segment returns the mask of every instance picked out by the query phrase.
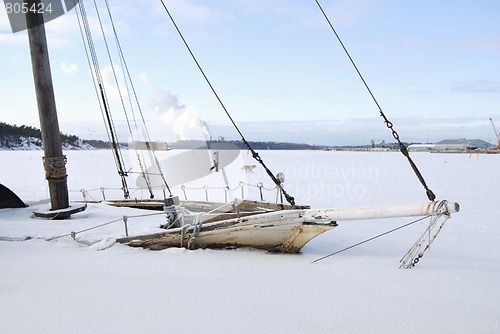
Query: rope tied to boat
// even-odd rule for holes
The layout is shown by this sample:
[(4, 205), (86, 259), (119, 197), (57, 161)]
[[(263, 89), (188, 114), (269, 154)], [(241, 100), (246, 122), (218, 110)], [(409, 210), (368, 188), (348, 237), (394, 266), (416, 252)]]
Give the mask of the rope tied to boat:
[(179, 205), (173, 205), (169, 206), (164, 206), (164, 210), (163, 211), (165, 215), (166, 224), (160, 225), (160, 228), (167, 229), (169, 229), (173, 227), (177, 227), (181, 226), (181, 222), (183, 218), (184, 213), (182, 211), (182, 207)]
[(69, 236), (76, 240), (76, 235), (85, 232), (106, 226), (117, 222), (121, 222), (128, 221), (129, 219), (153, 216), (159, 215), (163, 215), (165, 213), (161, 212), (157, 212), (159, 213), (152, 213), (136, 215), (125, 215), (121, 217), (108, 222), (87, 228), (77, 231), (72, 231), (69, 233), (45, 239), (46, 241), (50, 241)]
[(202, 221), (202, 217), (205, 213), (201, 212), (197, 214), (196, 213), (193, 223), (194, 225), (190, 240), (189, 240), (187, 245), (187, 249), (193, 249), (196, 245), (194, 244), (197, 244), (203, 248), (203, 245), (198, 238), (203, 222)]
[[(401, 264), (399, 268), (407, 269), (412, 268), (417, 264), (424, 255), (425, 252), (430, 249), (430, 245), (433, 243), (437, 236), (451, 216), (451, 215), (447, 207), (447, 201), (444, 200), (436, 204), (437, 206), (434, 214), (425, 216), (372, 237), (324, 256), (311, 262), (315, 263), (353, 248), (386, 235), (424, 220), (430, 218), (429, 224), (421, 237), (417, 240), (404, 257), (400, 260)], [(439, 225), (438, 222), (441, 218), (443, 220)]]
[(430, 201), (434, 201), (436, 197), (432, 190), (427, 187), (426, 181), (411, 157), (407, 148), (401, 141), (399, 135), (393, 126), (393, 123), (389, 121), (383, 111), (379, 108), (380, 115), (384, 120), (385, 125), (386, 124), (387, 128), (391, 130), (392, 135), (398, 143), (399, 148), (401, 152), (407, 159), (412, 169), (417, 177), (424, 188), (427, 196)]
[(395, 228), (372, 237), (364, 240), (353, 245), (344, 248), (337, 251), (324, 256), (312, 261), (312, 263), (315, 263), (348, 250), (354, 248), (363, 244), (381, 237), (396, 231), (405, 227), (407, 227), (423, 220), (432, 216), (428, 215), (426, 216), (425, 216), (408, 223)]
[(66, 181), (67, 177), (66, 169), (67, 157), (64, 155), (60, 156), (50, 157), (43, 157), (43, 163), (46, 175), (46, 180), (54, 182), (62, 182)]
[[(429, 224), (426, 229), (421, 236), (415, 243), (408, 251), (404, 257), (400, 261), (400, 268), (409, 269), (414, 267), (420, 260), (424, 255), (425, 252), (429, 250), (431, 245), (441, 231), (445, 224), (451, 216), (446, 207), (446, 201), (441, 201), (438, 205), (437, 210), (439, 213), (438, 215), (430, 217)], [(439, 225), (438, 222), (441, 218), (443, 220)]]

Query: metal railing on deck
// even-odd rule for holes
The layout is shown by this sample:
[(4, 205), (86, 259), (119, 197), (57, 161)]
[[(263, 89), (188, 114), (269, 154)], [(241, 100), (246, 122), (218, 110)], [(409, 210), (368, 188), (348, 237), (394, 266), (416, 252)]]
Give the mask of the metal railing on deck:
[[(179, 187), (172, 187), (171, 190), (179, 195), (183, 196), (184, 200), (200, 200), (202, 196), (205, 201), (215, 200), (227, 203), (236, 197), (242, 199), (246, 199), (250, 196), (257, 197), (262, 201), (270, 200), (271, 195), (276, 202), (280, 193), (280, 189), (276, 186), (269, 188), (265, 187), (263, 183), (251, 184), (241, 181), (236, 187), (232, 188), (228, 186), (220, 187), (205, 186), (199, 187), (190, 187), (183, 185)], [(102, 187), (90, 189), (81, 189), (77, 191), (69, 191), (75, 193), (80, 193), (83, 198), (83, 201), (88, 202), (120, 198), (123, 196), (123, 190), (120, 188), (111, 188)], [(130, 198), (142, 199), (149, 198), (149, 193), (148, 189), (142, 188), (129, 188), (130, 194)], [(161, 191), (162, 197), (166, 199), (165, 186), (153, 188), (156, 192)]]

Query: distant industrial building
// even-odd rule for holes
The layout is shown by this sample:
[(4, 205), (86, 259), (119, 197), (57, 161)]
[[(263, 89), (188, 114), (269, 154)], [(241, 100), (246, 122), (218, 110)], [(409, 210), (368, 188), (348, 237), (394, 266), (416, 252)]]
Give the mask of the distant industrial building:
[(474, 150), (485, 150), (494, 148), (494, 145), (490, 143), (480, 139), (448, 139), (432, 144), (412, 144), (407, 147), (411, 151), (437, 151), (444, 152), (442, 151), (455, 152), (462, 152)]
[(408, 150), (413, 151), (430, 151), (435, 150), (435, 144), (412, 144), (408, 146)]
[(481, 139), (448, 139), (435, 143), (435, 150), (440, 151), (466, 151), (480, 149), (489, 149), (495, 146)]
[(131, 145), (131, 148), (137, 150), (169, 150), (168, 146), (166, 142), (162, 142), (152, 141), (151, 142), (147, 141), (133, 141)]

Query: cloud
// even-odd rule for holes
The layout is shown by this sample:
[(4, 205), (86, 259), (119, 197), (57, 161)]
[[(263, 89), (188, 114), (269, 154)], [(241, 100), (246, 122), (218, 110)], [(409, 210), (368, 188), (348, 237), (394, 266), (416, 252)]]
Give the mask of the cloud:
[(27, 43), (27, 34), (25, 31), (14, 34), (11, 29), (8, 17), (2, 5), (0, 5), (0, 44), (20, 44)]
[(478, 81), (473, 81), (456, 83), (450, 90), (454, 92), (469, 93), (500, 93), (500, 82), (491, 80), (476, 80)]
[[(320, 27), (324, 29), (326, 24), (319, 10), (315, 4), (306, 4), (299, 2), (293, 2), (286, 0), (275, 0), (261, 1), (244, 0), (237, 2), (239, 7), (243, 9), (244, 12), (264, 16), (270, 13), (275, 13), (274, 20), (279, 19), (276, 23), (280, 31), (292, 31), (309, 27)], [(330, 19), (334, 21), (334, 25), (353, 25), (358, 23), (367, 15), (379, 6), (379, 0), (337, 0), (331, 5), (322, 4), (323, 9), (326, 11)]]
[(425, 66), (413, 64), (406, 64), (400, 63), (398, 64), (394, 64), (393, 66), (397, 71), (407, 73), (418, 73), (429, 72), (429, 68)]
[(334, 4), (330, 6), (325, 10), (328, 14), (331, 20), (333, 20), (335, 25), (342, 26), (351, 26), (356, 25), (361, 22), (364, 17), (379, 7), (379, 1), (367, 0), (337, 0)]
[[(218, 22), (225, 17), (225, 14), (222, 12), (210, 7), (210, 5), (206, 5), (192, 1), (180, 0), (172, 0), (168, 2), (167, 7), (172, 13), (175, 19), (176, 18), (194, 23)], [(165, 15), (165, 11), (163, 7), (157, 7), (156, 11), (161, 15)]]
[(475, 36), (475, 38), (471, 40), (466, 40), (458, 44), (454, 45), (454, 48), (463, 51), (468, 51), (486, 53), (490, 54), (493, 53), (500, 53), (500, 36), (493, 31), (488, 33), (486, 31), (484, 36)]
[(14, 34), (10, 32), (4, 31), (2, 30), (0, 33), (0, 44), (22, 44), (26, 43), (27, 39), (26, 35), (22, 33), (18, 33)]
[(180, 105), (179, 103), (178, 96), (173, 94), (170, 90), (165, 89), (158, 92), (155, 96), (152, 102), (152, 106), (157, 113), (162, 113), (170, 109), (184, 109), (186, 105)]
[(63, 62), (60, 66), (60, 67), (64, 74), (71, 75), (75, 74), (78, 70), (78, 65), (73, 63), (68, 65), (66, 62)]
[(148, 82), (149, 84), (149, 77), (147, 73), (143, 72), (144, 73), (141, 73), (136, 76), (139, 81), (139, 82), (147, 84)]
[(125, 82), (125, 78), (121, 69), (114, 66), (108, 65), (101, 69), (101, 74), (108, 99), (109, 98), (114, 101), (120, 101), (124, 99), (128, 98), (127, 87)]

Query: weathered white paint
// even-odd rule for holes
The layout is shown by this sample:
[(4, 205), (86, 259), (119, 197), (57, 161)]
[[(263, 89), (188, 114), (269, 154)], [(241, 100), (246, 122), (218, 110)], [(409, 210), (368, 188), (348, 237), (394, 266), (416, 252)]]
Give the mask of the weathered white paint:
[(459, 211), (459, 204), (455, 202), (440, 201), (442, 202), (431, 202), (419, 204), (395, 205), (348, 208), (318, 209), (312, 209), (304, 210), (305, 221), (335, 221), (358, 220), (372, 219), (404, 217), (436, 215), (446, 212), (451, 213), (455, 213)]
[[(443, 201), (418, 204), (352, 208), (284, 210), (202, 224), (198, 235), (194, 236), (194, 226), (186, 226), (182, 228), (176, 228), (157, 234), (123, 238), (116, 241), (132, 246), (156, 249), (161, 249), (169, 247), (181, 247), (196, 248), (200, 247), (217, 248), (232, 246), (241, 247), (253, 247), (268, 250), (290, 253), (297, 253), (308, 242), (315, 237), (335, 227), (335, 221), (417, 216), (424, 216), (458, 212), (460, 207), (457, 203)], [(184, 229), (184, 238), (180, 238)]]

